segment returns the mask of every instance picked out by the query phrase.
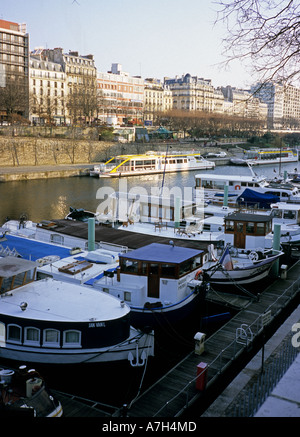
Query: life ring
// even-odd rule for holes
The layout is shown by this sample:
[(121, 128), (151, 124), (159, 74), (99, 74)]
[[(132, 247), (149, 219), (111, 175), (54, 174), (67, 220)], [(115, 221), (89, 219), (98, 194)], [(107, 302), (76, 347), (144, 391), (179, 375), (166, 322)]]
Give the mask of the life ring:
[(259, 257), (259, 254), (255, 251), (251, 251), (249, 255), (250, 256), (248, 256), (251, 261), (258, 261)]
[(241, 186), (240, 185), (236, 185), (235, 188), (235, 190), (240, 190), (241, 188)]
[(202, 270), (201, 269), (197, 271), (195, 275), (195, 279), (194, 277), (195, 280), (199, 280), (199, 278), (202, 274)]

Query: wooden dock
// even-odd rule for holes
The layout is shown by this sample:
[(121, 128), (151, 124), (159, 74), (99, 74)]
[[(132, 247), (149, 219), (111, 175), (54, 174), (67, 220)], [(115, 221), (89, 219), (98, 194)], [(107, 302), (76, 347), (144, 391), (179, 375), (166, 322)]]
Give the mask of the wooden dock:
[[(278, 279), (262, 292), (258, 301), (252, 301), (219, 330), (206, 340), (203, 353), (199, 356), (193, 351), (179, 363), (147, 390), (129, 406), (128, 415), (132, 417), (176, 417), (188, 415), (196, 405), (199, 417), (232, 380), (245, 366), (275, 332), (299, 302), (300, 290), (300, 262), (298, 261), (288, 272), (288, 279)], [(196, 388), (196, 384), (201, 378), (205, 378), (205, 389), (201, 391)], [(205, 363), (206, 369), (197, 375), (197, 367), (198, 363)], [(116, 412), (115, 417), (120, 413)]]

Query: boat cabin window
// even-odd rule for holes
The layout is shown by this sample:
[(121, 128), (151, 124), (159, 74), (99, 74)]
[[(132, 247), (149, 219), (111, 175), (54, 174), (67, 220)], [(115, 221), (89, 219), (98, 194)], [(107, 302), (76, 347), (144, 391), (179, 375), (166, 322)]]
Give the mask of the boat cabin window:
[(296, 218), (296, 211), (283, 211), (283, 218), (286, 219), (295, 220)]
[(36, 269), (35, 269), (27, 271), (18, 273), (19, 274), (6, 278), (0, 277), (0, 294), (5, 292), (16, 288), (29, 283), (33, 281), (35, 277)]
[(52, 347), (58, 347), (59, 345), (60, 337), (60, 333), (58, 330), (52, 329), (45, 329), (43, 333), (43, 345), (49, 346)]
[(132, 273), (139, 273), (139, 262), (134, 260), (124, 259), (122, 259), (121, 262), (121, 272)]
[(225, 224), (225, 230), (228, 232), (234, 232), (234, 221), (226, 221)]
[(248, 222), (246, 225), (246, 230), (247, 234), (254, 234), (255, 230), (255, 223), (253, 222)]
[(176, 275), (176, 266), (172, 264), (162, 264), (161, 267), (161, 276), (164, 277), (175, 277)]
[(143, 276), (147, 276), (151, 273), (159, 276), (159, 277), (178, 278), (182, 275), (184, 275), (198, 268), (202, 265), (202, 260), (200, 255), (185, 261), (180, 264), (164, 263), (163, 262), (153, 263), (142, 261), (135, 261), (135, 260), (120, 258), (120, 269), (121, 273), (125, 273), (136, 274)]
[(25, 336), (24, 341), (26, 344), (39, 345), (40, 343), (40, 330), (36, 328), (32, 327), (26, 327), (25, 330)]
[(21, 343), (21, 336), (22, 332), (21, 327), (17, 325), (12, 324), (7, 326), (7, 340), (11, 341), (12, 342)]
[(275, 218), (282, 218), (282, 210), (278, 209), (273, 209), (272, 214)]
[(72, 347), (77, 346), (77, 347), (81, 345), (81, 332), (76, 330), (67, 330), (69, 331), (64, 331), (63, 336), (63, 346), (66, 347)]
[(257, 228), (256, 235), (265, 235), (265, 224), (263, 223), (257, 223)]

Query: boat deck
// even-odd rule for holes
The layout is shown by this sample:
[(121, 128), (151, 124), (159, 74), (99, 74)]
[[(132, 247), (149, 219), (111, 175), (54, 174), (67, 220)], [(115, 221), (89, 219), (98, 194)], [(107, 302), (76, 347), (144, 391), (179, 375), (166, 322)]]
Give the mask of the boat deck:
[[(193, 351), (159, 380), (145, 391), (131, 406), (129, 413), (129, 417), (177, 417), (187, 413), (197, 404), (197, 414), (201, 414), (224, 389), (230, 382), (245, 366), (255, 354), (276, 331), (295, 306), (299, 296), (300, 283), (299, 279), (300, 267), (300, 261), (288, 271), (288, 280), (279, 279), (262, 292), (259, 301), (252, 301), (219, 330), (206, 340), (203, 353), (199, 356)], [(205, 374), (198, 375), (198, 380), (204, 376), (205, 382), (205, 390), (200, 391), (196, 388), (197, 370), (198, 363), (204, 363), (206, 367)], [(242, 334), (241, 327), (245, 328)]]
[[(163, 243), (168, 244), (170, 240), (170, 237), (163, 237), (159, 236), (159, 231), (157, 236), (131, 232), (110, 227), (103, 225), (95, 225), (95, 242), (105, 242), (122, 246), (126, 246), (131, 249), (136, 249), (152, 243)], [(49, 227), (49, 231), (61, 233), (71, 236), (88, 240), (88, 224), (78, 221), (62, 220), (53, 220), (56, 226), (54, 230)], [(176, 245), (183, 247), (188, 247), (198, 249), (206, 249), (208, 243), (204, 242), (201, 242), (187, 238), (183, 239), (176, 238), (176, 233), (172, 239)]]

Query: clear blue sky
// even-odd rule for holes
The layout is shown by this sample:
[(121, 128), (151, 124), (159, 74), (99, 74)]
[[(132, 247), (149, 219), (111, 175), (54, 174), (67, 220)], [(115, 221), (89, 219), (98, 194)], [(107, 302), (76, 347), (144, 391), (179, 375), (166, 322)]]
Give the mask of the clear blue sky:
[(112, 63), (121, 63), (124, 71), (132, 75), (140, 75), (144, 78), (151, 77), (162, 79), (166, 76), (171, 77), (188, 73), (212, 80), (213, 86), (226, 85), (245, 87), (251, 83), (252, 79), (240, 62), (235, 62), (229, 70), (219, 65), (226, 58), (222, 57), (222, 38), (225, 34), (225, 28), (220, 24), (214, 26), (216, 15), (216, 5), (210, 0), (8, 0), (2, 0), (0, 7), (0, 19), (26, 24), (30, 39), (30, 50), (40, 46), (49, 48), (62, 47), (65, 53), (73, 49), (82, 55), (93, 54), (98, 71), (109, 71)]

